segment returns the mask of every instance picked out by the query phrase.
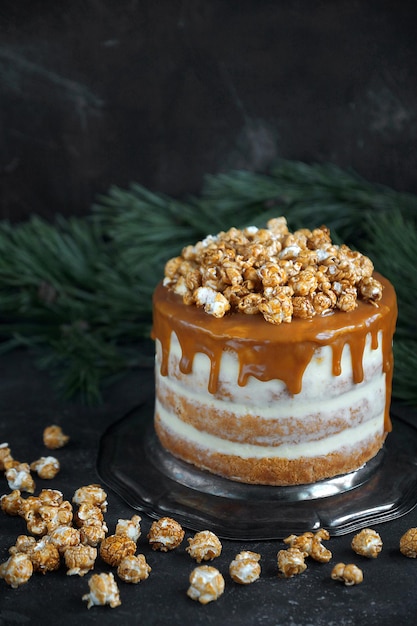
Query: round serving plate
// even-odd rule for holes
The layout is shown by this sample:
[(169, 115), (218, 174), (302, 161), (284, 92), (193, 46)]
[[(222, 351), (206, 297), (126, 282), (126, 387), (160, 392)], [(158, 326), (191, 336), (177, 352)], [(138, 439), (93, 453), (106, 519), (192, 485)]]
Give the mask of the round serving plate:
[(209, 529), (223, 538), (241, 540), (281, 539), (289, 534), (326, 528), (331, 535), (342, 535), (364, 527), (395, 519), (409, 512), (417, 503), (417, 432), (413, 420), (397, 411), (392, 414), (393, 428), (384, 447), (376, 457), (356, 471), (331, 479), (307, 485), (283, 487), (244, 484), (213, 475), (177, 459), (161, 447), (153, 427), (154, 399), (130, 411), (109, 427), (101, 437), (97, 465), (100, 478), (133, 508), (156, 519), (162, 516), (172, 516), (185, 527), (195, 531)]

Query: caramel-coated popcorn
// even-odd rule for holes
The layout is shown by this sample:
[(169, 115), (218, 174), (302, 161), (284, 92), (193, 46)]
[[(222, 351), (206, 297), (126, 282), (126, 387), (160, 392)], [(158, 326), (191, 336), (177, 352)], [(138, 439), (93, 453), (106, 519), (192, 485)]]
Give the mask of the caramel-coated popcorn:
[(22, 498), (21, 493), (19, 489), (16, 489), (9, 493), (10, 494), (5, 494), (0, 497), (0, 504), (1, 510), (5, 513), (9, 515), (16, 516), (20, 514), (22, 503)]
[(382, 550), (383, 544), (381, 537), (375, 530), (366, 527), (353, 537), (351, 544), (353, 551), (359, 555), (371, 558), (376, 558)]
[(352, 586), (356, 584), (360, 584), (363, 580), (363, 571), (354, 564), (350, 564), (338, 563), (333, 567), (331, 574), (331, 579), (343, 582), (347, 586)]
[(280, 550), (277, 555), (277, 563), (280, 574), (286, 578), (289, 578), (302, 573), (306, 570), (307, 566), (305, 562), (305, 558), (307, 554), (294, 547), (289, 548), (284, 550)]
[(35, 483), (33, 478), (30, 472), (30, 468), (29, 464), (25, 463), (17, 463), (5, 470), (5, 475), (6, 479), (11, 490), (18, 490), (25, 491), (29, 493), (34, 493), (35, 489)]
[(57, 449), (62, 447), (66, 445), (70, 439), (68, 435), (65, 434), (60, 426), (54, 424), (49, 426), (44, 429), (43, 434), (43, 442), (46, 447), (50, 449)]
[(31, 560), (27, 554), (23, 553), (17, 553), (13, 555), (5, 562), (0, 565), (0, 578), (5, 580), (6, 583), (13, 588), (17, 588), (22, 585), (28, 582), (32, 575), (33, 571), (33, 565)]
[(11, 454), (11, 450), (8, 444), (9, 443), (3, 443), (1, 444), (0, 445), (0, 471), (4, 471), (8, 466), (13, 459), (12, 455)]
[(105, 562), (112, 566), (118, 566), (124, 557), (135, 554), (137, 548), (136, 543), (127, 537), (120, 535), (109, 535), (100, 543), (100, 556)]
[(150, 544), (153, 550), (159, 550), (165, 552), (177, 548), (183, 540), (185, 533), (180, 524), (175, 520), (169, 517), (162, 517), (152, 523), (151, 527), (147, 536)]
[(128, 555), (122, 559), (117, 568), (117, 574), (122, 581), (135, 584), (148, 578), (151, 571), (151, 567), (148, 564), (144, 555), (142, 553), (137, 555)]
[(324, 529), (321, 529), (315, 533), (310, 532), (306, 532), (299, 536), (291, 535), (284, 540), (284, 542), (291, 547), (299, 549), (301, 552), (317, 561), (325, 563), (329, 562), (332, 557), (331, 551), (324, 547), (321, 540), (326, 540), (330, 538), (328, 531)]
[(30, 465), (30, 469), (36, 472), (40, 478), (45, 479), (53, 479), (58, 473), (60, 469), (60, 464), (57, 458), (50, 456), (45, 457), (41, 457), (37, 460), (32, 462)]
[(229, 566), (229, 572), (232, 579), (239, 584), (251, 584), (259, 578), (261, 571), (261, 567), (259, 563), (261, 557), (260, 554), (250, 551), (242, 551), (236, 555), (234, 561), (233, 559)]
[(34, 571), (40, 572), (44, 574), (49, 571), (57, 570), (60, 566), (60, 555), (57, 548), (45, 538), (41, 538), (29, 549), (27, 553), (32, 562)]
[(140, 528), (141, 517), (137, 515), (133, 515), (131, 519), (119, 519), (117, 523), (115, 531), (115, 535), (119, 535), (127, 537), (133, 541), (137, 542), (141, 534), (141, 526)]
[(114, 608), (121, 605), (119, 590), (113, 574), (111, 573), (93, 574), (88, 582), (90, 592), (82, 596), (82, 600), (87, 602), (87, 608), (89, 609), (93, 606), (99, 606), (108, 605), (112, 608)]
[(400, 540), (400, 550), (403, 555), (409, 558), (417, 558), (417, 528), (413, 527), (406, 531), (403, 535)]
[(375, 305), (382, 297), (382, 284), (373, 277), (373, 265), (370, 259), (344, 245), (332, 244), (329, 229), (324, 226), (313, 230), (305, 229), (289, 232), (284, 216), (269, 220), (266, 228), (249, 227), (242, 230), (234, 228), (185, 247), (180, 256), (172, 258), (166, 263), (164, 285), (182, 297), (185, 304), (200, 307), (215, 317), (222, 317), (230, 311), (239, 311), (250, 315), (260, 313), (272, 324), (290, 323), (293, 318), (310, 319), (316, 315), (326, 314), (335, 309), (348, 312), (356, 308), (358, 298)]
[(94, 505), (100, 508), (102, 512), (107, 512), (107, 494), (101, 486), (97, 484), (91, 484), (79, 488), (76, 490), (72, 499), (72, 502), (77, 505), (86, 504)]
[(190, 585), (187, 591), (188, 597), (199, 602), (204, 605), (212, 601), (217, 600), (224, 591), (225, 583), (223, 576), (216, 568), (207, 565), (203, 565), (195, 568), (191, 573), (189, 579)]
[(64, 552), (64, 558), (68, 576), (74, 575), (83, 576), (94, 568), (95, 563), (97, 556), (97, 549), (91, 546), (79, 544), (67, 547)]
[(186, 552), (194, 559), (198, 562), (212, 560), (220, 555), (222, 550), (222, 545), (218, 537), (212, 532), (207, 530), (205, 531), (201, 531), (196, 533), (193, 538), (188, 539), (189, 546), (186, 548)]

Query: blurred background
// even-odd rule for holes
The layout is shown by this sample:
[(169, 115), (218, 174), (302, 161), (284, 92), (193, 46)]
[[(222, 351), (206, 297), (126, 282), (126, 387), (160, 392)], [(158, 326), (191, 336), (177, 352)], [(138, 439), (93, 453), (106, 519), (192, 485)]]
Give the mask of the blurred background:
[(277, 157), (313, 162), (331, 162), (343, 168), (351, 168), (370, 181), (382, 183), (401, 191), (417, 192), (417, 157), (416, 2), (411, 0), (327, 0), (268, 1), (264, 0), (74, 0), (65, 3), (45, 0), (2, 0), (0, 4), (0, 217), (16, 222), (35, 214), (48, 218), (56, 214), (85, 215), (98, 194), (106, 193), (111, 185), (127, 186), (132, 182), (178, 197), (199, 192), (205, 175), (242, 168), (262, 172)]

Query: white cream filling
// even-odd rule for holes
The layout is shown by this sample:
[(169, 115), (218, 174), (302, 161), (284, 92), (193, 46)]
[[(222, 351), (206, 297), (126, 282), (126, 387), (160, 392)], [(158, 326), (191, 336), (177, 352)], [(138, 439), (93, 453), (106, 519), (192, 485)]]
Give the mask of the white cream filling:
[(191, 386), (186, 389), (176, 379), (160, 376), (157, 368), (156, 375), (159, 380), (161, 398), (168, 392), (179, 398), (184, 396), (190, 404), (197, 406), (204, 406), (207, 411), (215, 411), (217, 415), (231, 410), (238, 419), (249, 415), (263, 418), (261, 419), (285, 420), (289, 418), (306, 420), (310, 418), (317, 419), (318, 414), (321, 420), (331, 419), (336, 416), (351, 421), (351, 410), (363, 410), (364, 399), (372, 397), (372, 411), (377, 412), (384, 411), (385, 402), (385, 374), (381, 373), (368, 382), (364, 382), (353, 386), (349, 391), (329, 398), (325, 396), (313, 399), (305, 399), (298, 396), (287, 396), (271, 402), (268, 397), (268, 382), (255, 381), (257, 389), (253, 389), (254, 399), (258, 401), (249, 405), (237, 401), (233, 402), (222, 400), (207, 392), (203, 400), (203, 394)]
[(162, 425), (172, 434), (210, 452), (245, 458), (275, 458), (294, 459), (302, 457), (310, 457), (323, 456), (342, 449), (358, 446), (362, 442), (370, 438), (381, 435), (384, 431), (384, 411), (368, 421), (348, 430), (343, 431), (320, 440), (293, 444), (284, 444), (277, 446), (261, 446), (250, 444), (232, 442), (198, 430), (177, 418), (174, 414), (167, 412), (156, 399), (155, 409), (160, 418)]

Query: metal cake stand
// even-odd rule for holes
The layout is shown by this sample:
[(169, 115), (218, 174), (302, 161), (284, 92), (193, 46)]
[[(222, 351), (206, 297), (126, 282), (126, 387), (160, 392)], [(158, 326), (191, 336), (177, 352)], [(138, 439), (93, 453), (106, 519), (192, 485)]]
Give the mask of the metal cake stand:
[(97, 469), (102, 480), (136, 510), (156, 519), (162, 516), (172, 516), (185, 527), (195, 531), (209, 529), (223, 538), (239, 540), (262, 540), (281, 539), (289, 534), (326, 528), (332, 536), (349, 533), (368, 526), (392, 520), (407, 513), (417, 505), (417, 430), (412, 420), (396, 411), (392, 413), (393, 428), (384, 447), (375, 458), (356, 471), (331, 479), (307, 485), (284, 487), (249, 485), (222, 478), (196, 468), (175, 458), (160, 445), (153, 428), (153, 399), (132, 410), (108, 428), (101, 438), (97, 463)]

